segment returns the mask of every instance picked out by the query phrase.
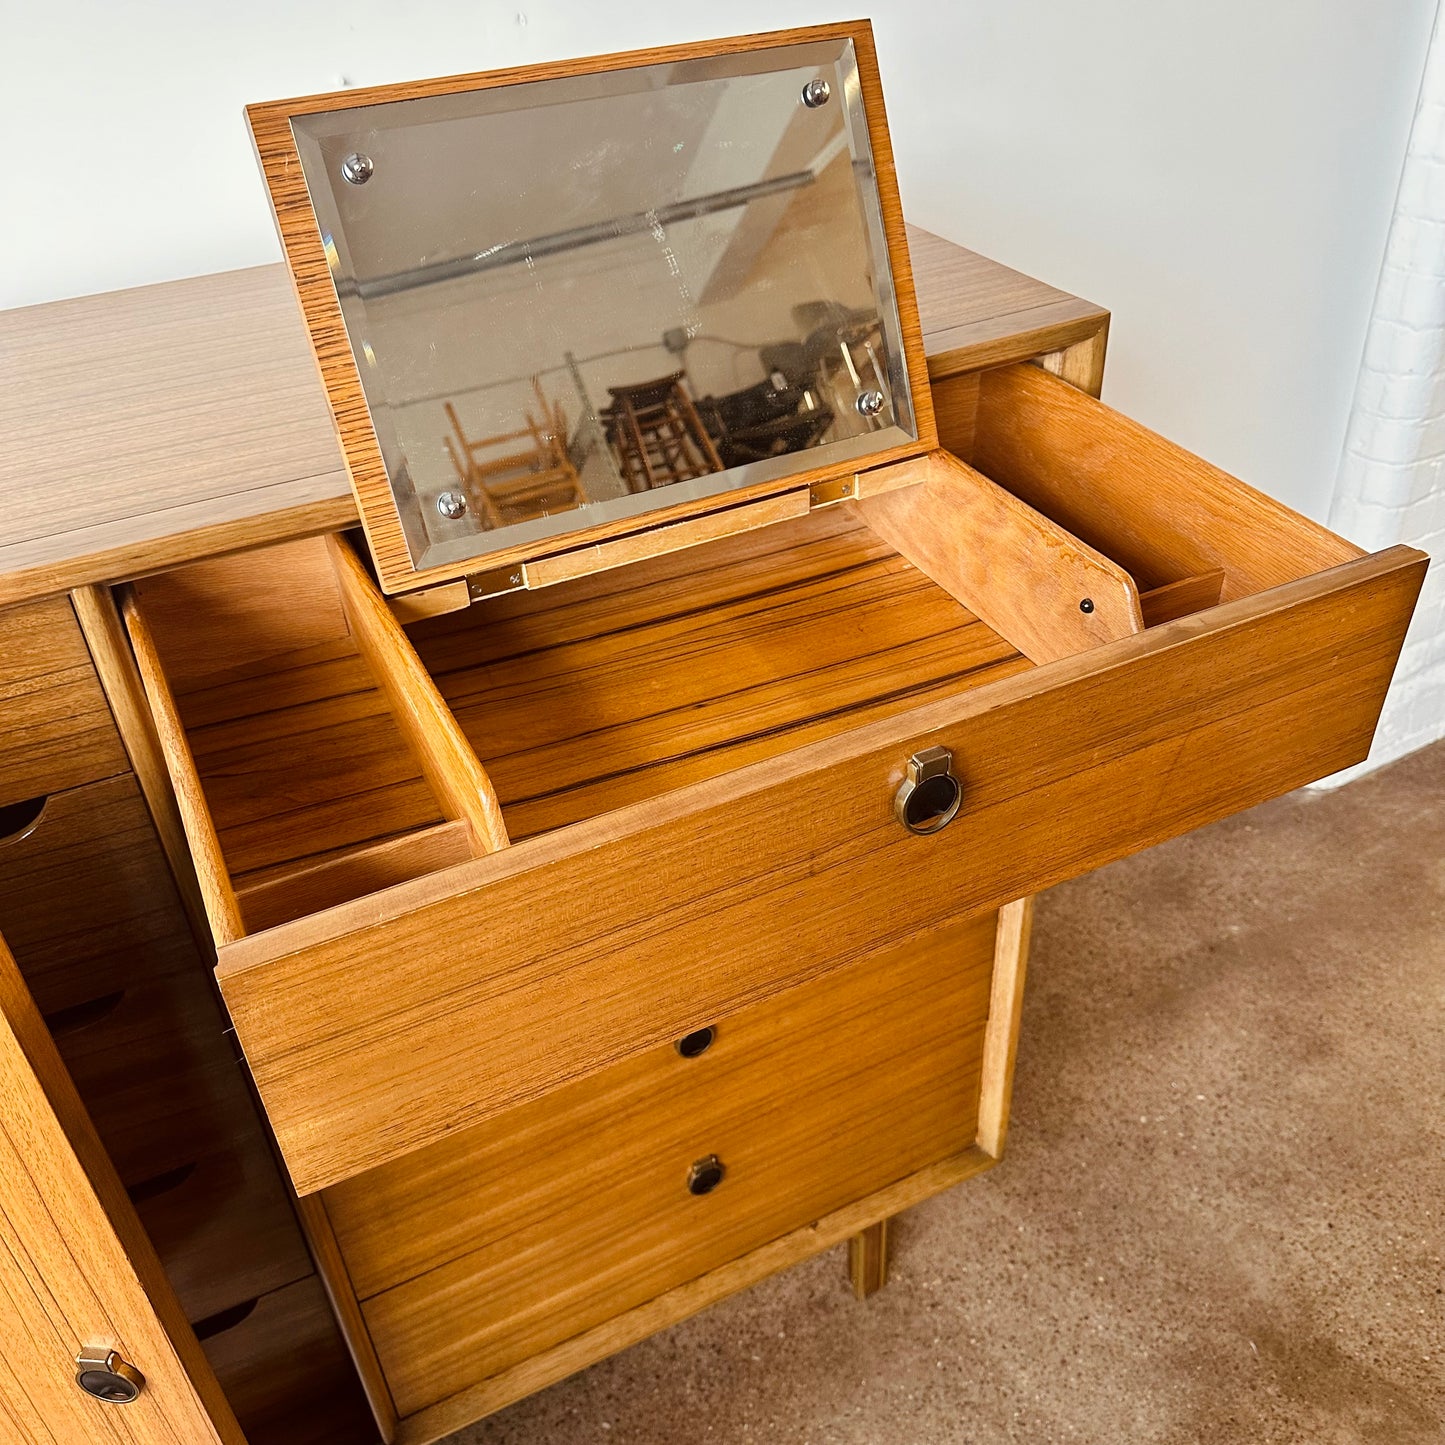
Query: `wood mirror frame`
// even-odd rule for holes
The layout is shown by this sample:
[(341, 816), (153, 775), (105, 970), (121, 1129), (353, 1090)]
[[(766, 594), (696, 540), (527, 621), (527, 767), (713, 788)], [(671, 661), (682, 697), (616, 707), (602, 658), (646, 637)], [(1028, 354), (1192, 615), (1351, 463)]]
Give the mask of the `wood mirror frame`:
[[(937, 444), (921, 331), (870, 23), (857, 21), (415, 82), (356, 89), (250, 106), (246, 112), (292, 278), (381, 587), (390, 594), (469, 578), (474, 596), (540, 584), (544, 576), (576, 574), (575, 556), (604, 544), (621, 561), (760, 526), (807, 509), (810, 489), (847, 487), (857, 473), (929, 453)], [(505, 546), (464, 561), (420, 568), (414, 566), (361, 382), (303, 171), (291, 120), (313, 114), (608, 71), (730, 55), (792, 45), (843, 40), (853, 41), (916, 430), (916, 441), (881, 448), (863, 458), (792, 470), (790, 474), (657, 508), (645, 515), (600, 522), (557, 536)]]

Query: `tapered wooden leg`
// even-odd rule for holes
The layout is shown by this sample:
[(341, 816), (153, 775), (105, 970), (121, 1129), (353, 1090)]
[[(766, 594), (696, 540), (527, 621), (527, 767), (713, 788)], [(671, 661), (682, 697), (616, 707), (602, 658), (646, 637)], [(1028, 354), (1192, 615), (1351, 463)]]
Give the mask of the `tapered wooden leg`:
[(862, 1301), (887, 1283), (889, 1219), (884, 1219), (849, 1239), (849, 1274), (856, 1297)]
[(984, 1041), (977, 1139), (978, 1146), (995, 1159), (1001, 1157), (1007, 1130), (1033, 912), (1032, 896), (1005, 905), (998, 914), (990, 1008)]

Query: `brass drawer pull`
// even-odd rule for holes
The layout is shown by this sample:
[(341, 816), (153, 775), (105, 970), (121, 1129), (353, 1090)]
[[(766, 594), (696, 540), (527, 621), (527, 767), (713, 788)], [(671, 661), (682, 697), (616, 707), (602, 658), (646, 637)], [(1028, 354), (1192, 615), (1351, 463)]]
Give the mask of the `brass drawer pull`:
[(694, 1195), (701, 1196), (712, 1192), (723, 1180), (726, 1169), (716, 1154), (703, 1157), (692, 1164), (688, 1174), (688, 1189)]
[(686, 1059), (696, 1058), (708, 1050), (716, 1039), (716, 1029), (710, 1025), (688, 1033), (676, 1041), (674, 1046), (678, 1054)]
[(912, 833), (926, 835), (938, 832), (955, 817), (961, 804), (962, 786), (952, 772), (952, 758), (948, 748), (930, 747), (913, 755), (908, 762), (906, 778), (895, 796), (894, 812), (900, 823)]
[(125, 1404), (135, 1401), (144, 1389), (146, 1381), (144, 1375), (115, 1351), (99, 1347), (88, 1347), (79, 1354), (76, 1361), (77, 1368), (76, 1383), (86, 1393), (102, 1403)]

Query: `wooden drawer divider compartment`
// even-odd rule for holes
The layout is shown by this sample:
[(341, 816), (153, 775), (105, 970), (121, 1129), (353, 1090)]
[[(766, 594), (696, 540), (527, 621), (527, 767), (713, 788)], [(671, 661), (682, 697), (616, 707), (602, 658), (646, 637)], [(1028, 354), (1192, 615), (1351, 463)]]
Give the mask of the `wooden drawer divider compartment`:
[[(1031, 366), (949, 380), (939, 408), (953, 453), (921, 466), (922, 481), (742, 535), (401, 626), (346, 541), (299, 542), (142, 582), (124, 608), (218, 938), (220, 982), (298, 1192), (312, 1196), (385, 1168), (794, 988), (1357, 761), (1366, 752), (1425, 564), (1407, 547), (1370, 556)], [(959, 818), (935, 837), (910, 836), (891, 815), (908, 756), (931, 744), (949, 747), (965, 793)], [(972, 1150), (947, 1165), (958, 1178), (987, 1158)], [(426, 1438), (403, 1420), (398, 1439)]]

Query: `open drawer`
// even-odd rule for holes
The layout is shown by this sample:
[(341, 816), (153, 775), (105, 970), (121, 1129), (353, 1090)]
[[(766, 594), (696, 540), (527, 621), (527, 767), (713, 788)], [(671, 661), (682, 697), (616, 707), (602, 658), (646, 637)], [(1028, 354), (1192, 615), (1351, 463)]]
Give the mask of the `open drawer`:
[[(186, 568), (138, 584), (125, 609), (217, 935), (220, 984), (298, 1192), (335, 1185), (817, 977), (1332, 772), (1365, 757), (1426, 562), (1407, 547), (1370, 556), (1029, 365), (954, 380), (947, 441), (967, 463), (936, 467), (926, 482), (556, 586), (497, 598), (401, 627), (346, 542), (320, 539)], [(894, 803), (913, 755), (947, 748), (962, 800), (950, 825), (923, 837), (901, 826)], [(1079, 596), (1079, 577), (1096, 579), (1101, 601)]]

